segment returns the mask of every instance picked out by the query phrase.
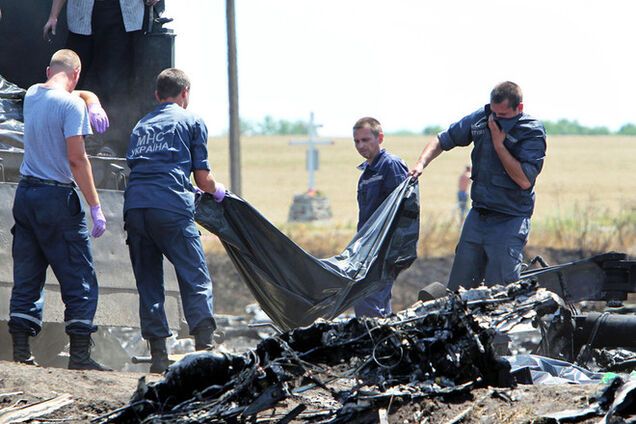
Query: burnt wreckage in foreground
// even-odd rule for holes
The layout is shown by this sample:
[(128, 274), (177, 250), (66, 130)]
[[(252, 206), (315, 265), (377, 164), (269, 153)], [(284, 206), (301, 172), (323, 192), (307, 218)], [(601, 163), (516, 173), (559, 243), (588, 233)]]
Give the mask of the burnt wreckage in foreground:
[[(600, 343), (591, 336), (601, 334), (607, 343), (607, 326), (626, 325), (633, 327), (636, 321), (615, 315), (603, 315), (606, 319), (593, 321), (601, 314), (580, 315), (555, 292), (559, 290), (566, 298), (580, 296), (615, 302), (633, 291), (636, 265), (621, 254), (611, 253), (572, 263), (526, 272), (521, 280), (505, 287), (480, 288), (449, 293), (436, 293), (440, 298), (417, 302), (414, 306), (386, 319), (353, 319), (346, 321), (321, 321), (265, 339), (256, 348), (241, 355), (201, 352), (192, 354), (170, 367), (162, 380), (147, 385), (142, 379), (128, 406), (96, 419), (100, 423), (151, 422), (189, 423), (194, 422), (241, 422), (255, 419), (288, 422), (294, 419), (306, 421), (340, 423), (377, 418), (377, 410), (433, 396), (460, 393), (479, 386), (511, 387), (526, 377), (524, 373), (511, 372), (510, 357), (497, 356), (507, 351), (506, 334), (519, 324), (530, 323), (541, 329), (543, 338), (533, 353), (561, 359), (575, 359)], [(311, 392), (327, 397), (322, 403), (312, 402)], [(299, 406), (288, 406), (284, 399)]]

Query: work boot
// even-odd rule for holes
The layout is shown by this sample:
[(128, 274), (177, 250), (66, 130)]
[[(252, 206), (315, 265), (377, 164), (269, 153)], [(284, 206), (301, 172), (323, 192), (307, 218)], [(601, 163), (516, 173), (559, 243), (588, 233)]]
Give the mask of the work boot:
[(30, 349), (29, 340), (29, 334), (25, 332), (18, 332), (16, 333), (11, 333), (12, 338), (13, 342), (13, 361), (30, 365), (38, 365), (35, 360), (31, 353)]
[(195, 344), (195, 350), (199, 351), (200, 350), (212, 350), (214, 346), (213, 336), (214, 334), (214, 328), (206, 326), (206, 327), (195, 330), (194, 334)]
[(90, 334), (86, 335), (82, 335), (70, 334), (70, 347), (69, 351), (70, 357), (68, 365), (68, 369), (73, 370), (88, 370), (109, 371), (113, 370), (104, 366), (91, 359), (90, 352), (92, 341)]
[(157, 338), (155, 339), (150, 339), (148, 340), (150, 347), (151, 356), (152, 360), (151, 359), (150, 373), (156, 373), (161, 374), (166, 371), (170, 363), (167, 350), (166, 343), (166, 338)]

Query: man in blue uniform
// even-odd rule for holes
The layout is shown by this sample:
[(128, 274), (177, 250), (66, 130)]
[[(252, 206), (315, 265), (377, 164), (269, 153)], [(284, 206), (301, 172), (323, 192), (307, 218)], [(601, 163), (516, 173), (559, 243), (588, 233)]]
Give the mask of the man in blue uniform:
[(161, 72), (157, 78), (155, 95), (160, 104), (137, 123), (132, 133), (127, 154), (127, 162), (131, 170), (129, 182), (125, 192), (124, 216), (132, 265), (140, 297), (140, 316), (142, 336), (149, 341), (152, 359), (150, 372), (162, 372), (169, 366), (165, 339), (171, 335), (164, 308), (163, 254), (174, 265), (180, 290), (184, 313), (197, 350), (211, 349), (214, 329), (212, 283), (199, 235), (194, 219), (196, 190), (189, 179), (192, 173), (199, 189), (212, 194), (217, 203), (225, 197), (225, 187), (213, 179), (208, 162), (207, 145), (208, 132), (203, 120), (186, 111), (189, 102), (190, 82), (184, 71), (171, 68)]
[[(93, 224), (92, 235), (99, 238), (105, 230), (106, 221), (102, 212), (93, 180), (91, 166), (85, 151), (84, 136), (91, 133), (89, 112), (81, 98), (72, 93), (78, 81), (81, 69), (79, 57), (72, 50), (60, 50), (53, 55), (47, 69), (47, 83), (34, 85), (28, 89), (24, 102), (24, 158), (20, 169), (21, 179), (16, 190), (13, 212), (15, 224), (12, 230), (14, 236), (12, 249), (14, 280), (10, 304), (9, 330), (13, 340), (13, 360), (34, 365), (29, 346), (29, 337), (37, 335), (42, 328), (43, 291), (48, 265), (52, 268), (60, 284), (62, 298), (65, 305), (65, 329), (70, 338), (70, 350), (69, 369), (106, 369), (90, 358), (91, 333), (98, 329), (93, 323), (98, 297), (97, 281), (93, 265), (88, 229), (77, 190), (78, 185), (90, 208)], [(90, 93), (94, 104), (98, 98)]]
[(419, 176), (427, 165), (444, 151), (474, 143), (472, 154), (472, 183), (471, 193), (472, 207), (466, 218), (456, 250), (455, 258), (449, 279), (448, 288), (454, 290), (461, 285), (467, 288), (475, 287), (484, 282), (488, 285), (509, 283), (519, 279), (522, 261), (522, 251), (527, 241), (535, 202), (534, 185), (543, 165), (546, 149), (546, 134), (542, 123), (523, 112), (522, 91), (517, 84), (508, 81), (496, 85), (491, 93), (490, 103), (453, 124), (425, 147), (410, 174), (415, 177)]
[[(367, 160), (357, 167), (362, 173), (358, 182), (357, 197), (359, 212), (357, 230), (359, 231), (382, 203), (407, 177), (408, 169), (405, 163), (398, 157), (389, 153), (380, 147), (384, 140), (384, 136), (380, 122), (371, 117), (365, 117), (358, 120), (353, 127), (353, 136), (356, 149), (361, 156)], [(355, 316), (383, 317), (391, 314), (391, 291), (394, 280), (387, 280), (381, 289), (358, 301), (354, 306)]]

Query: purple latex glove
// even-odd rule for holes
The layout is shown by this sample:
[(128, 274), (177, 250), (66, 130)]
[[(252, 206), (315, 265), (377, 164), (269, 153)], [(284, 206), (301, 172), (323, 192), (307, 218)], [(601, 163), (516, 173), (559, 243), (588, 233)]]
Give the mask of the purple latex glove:
[(109, 120), (107, 115), (105, 111), (102, 107), (100, 103), (93, 103), (88, 105), (89, 118), (91, 125), (96, 132), (101, 133), (105, 132), (109, 127)]
[(212, 194), (214, 201), (218, 203), (222, 202), (226, 194), (226, 189), (224, 185), (220, 183), (217, 182), (215, 185), (215, 192)]
[(106, 220), (100, 205), (90, 206), (91, 215), (93, 223), (93, 229), (91, 235), (96, 238), (100, 237), (104, 233), (106, 229)]

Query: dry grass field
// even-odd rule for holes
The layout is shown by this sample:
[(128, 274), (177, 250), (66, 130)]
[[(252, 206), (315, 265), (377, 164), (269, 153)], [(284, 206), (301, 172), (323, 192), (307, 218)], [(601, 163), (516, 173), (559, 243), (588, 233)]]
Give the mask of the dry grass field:
[[(632, 179), (636, 166), (636, 137), (596, 136), (582, 137), (549, 136), (546, 162), (536, 188), (537, 202), (530, 245), (589, 250), (618, 250), (636, 254), (636, 185)], [(354, 167), (362, 161), (349, 138), (335, 138), (332, 145), (320, 146), (320, 168), (316, 175), (317, 189), (329, 198), (333, 215), (332, 221), (313, 225), (287, 224), (287, 215), (294, 195), (307, 190), (307, 173), (305, 169), (305, 146), (289, 145), (290, 140), (304, 137), (277, 136), (273, 137), (243, 137), (241, 141), (242, 171), (242, 196), (271, 221), (304, 247), (318, 254), (328, 255), (339, 251), (353, 234), (357, 217), (356, 187), (359, 171)], [(421, 224), (421, 250), (426, 257), (451, 253), (457, 238), (459, 229), (456, 220), (455, 198), (458, 175), (469, 160), (471, 147), (445, 152), (426, 169), (420, 180)], [(430, 137), (426, 136), (386, 137), (384, 147), (412, 165)], [(216, 137), (209, 140), (210, 159), (216, 178), (229, 185), (227, 138)], [(215, 242), (210, 240), (208, 245), (214, 248)]]

